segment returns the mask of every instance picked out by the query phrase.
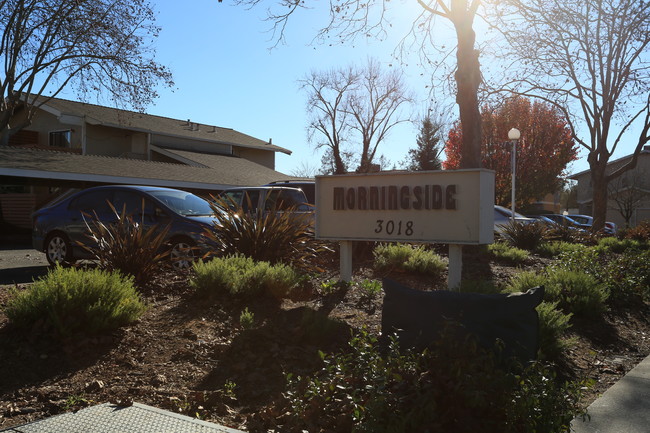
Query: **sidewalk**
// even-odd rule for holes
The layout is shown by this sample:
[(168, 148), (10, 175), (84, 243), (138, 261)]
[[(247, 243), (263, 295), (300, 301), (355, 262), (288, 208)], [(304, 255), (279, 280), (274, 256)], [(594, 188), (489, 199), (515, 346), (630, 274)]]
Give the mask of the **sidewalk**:
[(588, 414), (591, 418), (585, 421), (577, 419), (572, 422), (573, 431), (577, 433), (645, 433), (650, 432), (650, 355), (627, 374), (588, 407)]
[(128, 433), (243, 433), (244, 432), (196, 419), (137, 403), (127, 407), (119, 407), (113, 404), (105, 403), (75, 412), (66, 413), (30, 423), (1, 430), (0, 432), (11, 433)]

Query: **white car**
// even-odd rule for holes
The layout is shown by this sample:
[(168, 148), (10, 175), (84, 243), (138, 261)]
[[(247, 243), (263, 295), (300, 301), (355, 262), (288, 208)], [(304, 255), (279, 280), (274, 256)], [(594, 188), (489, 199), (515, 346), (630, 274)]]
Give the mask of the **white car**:
[[(512, 221), (512, 210), (501, 206), (495, 205), (494, 208), (494, 230), (495, 234), (503, 233), (503, 228)], [(527, 217), (516, 212), (515, 212), (514, 216), (514, 220), (518, 222), (531, 223), (535, 221), (535, 219)]]

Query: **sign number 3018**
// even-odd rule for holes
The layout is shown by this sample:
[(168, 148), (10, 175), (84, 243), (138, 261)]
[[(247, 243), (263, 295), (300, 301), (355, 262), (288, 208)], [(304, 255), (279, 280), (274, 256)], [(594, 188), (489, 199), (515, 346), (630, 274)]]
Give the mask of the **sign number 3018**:
[(413, 221), (401, 221), (385, 220), (377, 219), (374, 231), (376, 233), (385, 233), (389, 235), (401, 235), (412, 236), (414, 232)]

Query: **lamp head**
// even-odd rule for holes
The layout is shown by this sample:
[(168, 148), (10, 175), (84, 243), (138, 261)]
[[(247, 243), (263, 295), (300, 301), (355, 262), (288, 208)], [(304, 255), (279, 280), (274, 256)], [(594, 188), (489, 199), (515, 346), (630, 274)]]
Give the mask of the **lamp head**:
[(519, 140), (521, 135), (519, 130), (515, 128), (513, 128), (508, 132), (508, 136), (509, 140)]

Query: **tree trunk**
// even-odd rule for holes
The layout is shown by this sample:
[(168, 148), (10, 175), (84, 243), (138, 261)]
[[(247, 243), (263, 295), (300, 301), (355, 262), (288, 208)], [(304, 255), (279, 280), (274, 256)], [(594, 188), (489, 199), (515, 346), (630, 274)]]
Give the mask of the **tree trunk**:
[(607, 162), (600, 161), (594, 162), (590, 163), (591, 172), (592, 194), (592, 211), (593, 221), (592, 230), (597, 231), (604, 229), (606, 219), (608, 195), (607, 192), (607, 181), (606, 172)]
[(346, 172), (345, 166), (342, 159), (338, 146), (334, 148), (333, 147), (334, 167), (334, 173), (332, 174), (345, 174)]
[(475, 33), (472, 28), (473, 15), (467, 13), (456, 15), (453, 21), (457, 34), (458, 43), (457, 56), (457, 70), (454, 75), (457, 85), (457, 92), (456, 101), (459, 107), (463, 141), (461, 152), (460, 168), (481, 168), (481, 119), (477, 94), (481, 79), (479, 56), (479, 51), (474, 49), (475, 39)]

